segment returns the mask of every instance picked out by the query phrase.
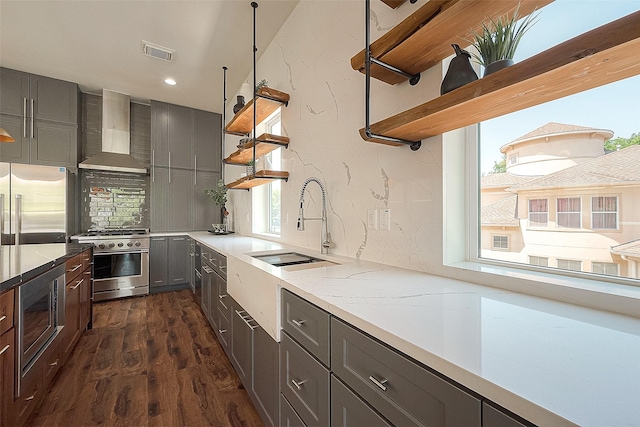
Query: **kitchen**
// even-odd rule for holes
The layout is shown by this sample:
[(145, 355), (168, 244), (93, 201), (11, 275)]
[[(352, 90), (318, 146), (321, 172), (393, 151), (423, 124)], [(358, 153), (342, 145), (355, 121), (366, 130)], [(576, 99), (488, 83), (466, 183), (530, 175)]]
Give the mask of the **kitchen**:
[[(588, 327), (583, 333), (609, 325), (611, 331), (627, 330), (626, 355), (637, 354), (637, 291), (632, 287), (619, 287), (615, 293), (596, 288), (581, 291), (559, 278), (542, 282), (524, 274), (499, 275), (496, 271), (453, 268), (445, 259), (457, 258), (453, 242), (461, 237), (449, 231), (459, 227), (453, 198), (459, 197), (448, 162), (455, 154), (455, 132), (423, 140), (420, 151), (364, 143), (357, 133), (364, 123), (364, 77), (350, 68), (349, 59), (363, 47), (364, 13), (362, 2), (302, 2), (282, 18), (278, 34), (265, 35), (266, 25), (259, 20), (258, 36), (259, 48), (257, 79), (267, 78), (271, 87), (290, 93), (289, 105), (281, 109), (282, 127), (291, 140), (290, 148), (282, 150), (282, 169), (289, 172), (289, 180), (282, 183), (282, 229), (279, 239), (253, 233), (255, 191), (229, 191), (228, 207), (235, 236), (211, 236), (206, 233), (211, 223), (218, 223), (219, 216), (205, 222), (205, 227), (164, 229), (154, 228), (154, 208), (145, 217), (153, 234), (191, 237), (226, 257), (229, 293), (273, 340), (281, 338), (279, 287), (288, 289), (328, 313), (347, 322), (423, 364), (512, 413), (540, 425), (559, 425), (558, 417), (587, 426), (593, 411), (582, 403), (568, 409), (572, 400), (519, 389), (522, 385), (500, 385), (478, 373), (487, 362), (479, 336), (499, 330), (485, 330), (492, 309), (504, 314), (509, 307), (522, 306), (516, 317), (536, 311), (537, 297), (576, 304), (544, 307), (551, 317), (574, 311), (573, 320)], [(120, 79), (103, 82), (84, 98), (100, 99), (99, 89), (108, 88), (131, 94), (134, 99), (157, 99), (163, 103), (222, 113), (222, 65), (228, 65), (227, 122), (243, 82), (253, 80), (250, 62), (244, 69), (229, 62), (216, 62), (210, 67), (191, 66), (209, 78), (209, 86), (197, 87), (186, 102), (174, 97), (184, 83), (162, 89), (167, 94), (152, 98), (136, 92), (150, 82), (113, 87)], [(374, 121), (437, 96), (445, 69), (434, 67), (424, 72), (418, 85), (389, 86), (374, 81)], [(300, 194), (305, 178), (316, 176), (326, 187), (328, 226), (333, 244), (328, 257), (320, 254), (321, 222), (308, 222), (303, 232), (295, 230)], [(391, 309), (375, 301), (396, 295), (404, 296), (417, 306), (447, 313), (462, 312), (459, 317), (434, 319), (401, 305), (407, 321), (422, 325), (437, 324), (441, 333), (403, 328), (390, 320), (368, 317), (364, 312)], [(271, 251), (286, 248), (335, 261), (338, 266), (304, 271), (281, 271), (245, 254)], [(9, 61), (4, 44), (1, 66), (82, 84), (82, 77), (73, 75), (68, 64), (57, 65), (46, 51), (38, 52), (48, 63), (27, 67)], [(391, 9), (381, 2), (371, 2), (379, 23), (374, 40), (426, 2)], [(240, 55), (251, 61), (251, 9), (248, 1), (226, 33), (246, 46)], [(321, 191), (313, 184), (307, 187), (305, 215), (319, 217)], [(369, 226), (368, 211), (390, 209), (390, 230)], [(485, 315), (473, 312), (462, 299), (452, 302), (453, 294), (477, 294)], [(188, 50), (164, 40), (136, 34), (134, 50), (143, 38), (176, 49), (176, 63)], [(158, 68), (146, 76), (168, 77), (171, 73), (170, 65), (152, 58), (142, 58)], [(153, 128), (146, 146), (141, 148), (143, 165), (151, 174)], [(181, 203), (170, 217), (177, 221), (195, 221)], [(226, 183), (239, 179), (243, 169), (224, 165)], [(19, 2), (2, 2), (3, 32), (6, 18), (16, 11)], [(257, 12), (260, 20), (266, 17), (275, 2), (261, 2)], [(224, 151), (226, 156), (236, 150), (237, 138), (226, 136)], [(79, 147), (87, 152), (78, 156), (78, 163), (89, 156), (89, 134)], [(632, 419), (637, 409), (623, 404), (619, 413)], [(39, 6), (50, 16), (60, 16), (53, 3)], [(152, 122), (153, 106), (133, 103), (132, 116), (137, 108), (146, 109)], [(77, 10), (68, 14), (77, 19), (89, 6), (76, 4)], [(137, 146), (136, 121), (132, 120), (132, 153)], [(628, 379), (637, 378), (637, 371), (626, 362)], [(534, 295), (517, 304), (513, 301), (521, 296), (511, 291)], [(357, 295), (370, 304), (368, 309), (352, 300)], [(444, 339), (445, 331), (452, 330), (457, 340)], [(94, 130), (91, 151), (100, 144)], [(222, 170), (210, 170), (212, 184)], [(347, 282), (345, 278), (363, 276), (362, 282)], [(205, 24), (189, 28), (207, 33)], [(115, 75), (121, 72), (111, 64), (106, 68)], [(107, 13), (94, 4), (95, 14)], [(217, 207), (210, 205), (213, 215), (219, 215)], [(525, 321), (525, 331), (536, 329)], [(438, 298), (451, 304), (435, 305)], [(432, 289), (441, 296), (423, 294)], [(262, 307), (267, 301), (276, 311)], [(567, 362), (559, 354), (555, 363)], [(614, 388), (613, 380), (602, 387)], [(257, 288), (250, 283), (266, 283)], [(463, 342), (473, 343), (466, 350)], [(152, 187), (150, 206), (154, 206)]]

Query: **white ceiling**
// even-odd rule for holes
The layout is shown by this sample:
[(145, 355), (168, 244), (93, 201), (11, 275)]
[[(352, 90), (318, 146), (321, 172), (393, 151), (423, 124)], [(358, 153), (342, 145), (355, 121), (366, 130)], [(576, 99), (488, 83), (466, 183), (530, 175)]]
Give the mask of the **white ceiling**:
[[(15, 0), (0, 0), (0, 66), (78, 83), (83, 92), (100, 93), (103, 88), (129, 94), (133, 100), (145, 103), (152, 99), (221, 113), (223, 101), (223, 66), (227, 66), (227, 99), (235, 93), (252, 70), (253, 62), (252, 8), (249, 0), (178, 0), (172, 1), (150, 0), (51, 0), (45, 1)], [(259, 0), (257, 11), (257, 37), (258, 57), (264, 51), (300, 0)], [(176, 50), (172, 63), (142, 55), (142, 40)], [(163, 83), (166, 77), (174, 78), (178, 84), (172, 87)]]

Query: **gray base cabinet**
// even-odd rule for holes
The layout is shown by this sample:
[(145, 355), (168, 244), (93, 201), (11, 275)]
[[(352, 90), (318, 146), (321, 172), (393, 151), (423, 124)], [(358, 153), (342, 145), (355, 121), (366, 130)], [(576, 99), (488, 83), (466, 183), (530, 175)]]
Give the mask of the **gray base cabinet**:
[(279, 345), (261, 326), (253, 330), (253, 377), (252, 386), (250, 394), (254, 401), (256, 407), (266, 426), (275, 427), (279, 426)]
[(520, 419), (519, 420), (495, 407), (484, 402), (483, 401), (482, 427), (535, 427), (534, 425), (524, 420)]
[(150, 292), (154, 293), (184, 288), (189, 287), (189, 267), (188, 236), (164, 236), (162, 237), (150, 237), (149, 274)]
[(285, 427), (307, 427), (283, 395), (280, 395), (280, 426)]
[(389, 423), (333, 375), (331, 377), (331, 427), (338, 427), (365, 426), (370, 427), (391, 427), (393, 426)]
[(253, 386), (252, 382), (253, 376), (252, 368), (253, 362), (252, 358), (253, 354), (253, 330), (256, 326), (255, 322), (237, 303), (232, 307), (231, 320), (231, 331), (230, 360), (242, 382), (244, 386), (250, 393)]

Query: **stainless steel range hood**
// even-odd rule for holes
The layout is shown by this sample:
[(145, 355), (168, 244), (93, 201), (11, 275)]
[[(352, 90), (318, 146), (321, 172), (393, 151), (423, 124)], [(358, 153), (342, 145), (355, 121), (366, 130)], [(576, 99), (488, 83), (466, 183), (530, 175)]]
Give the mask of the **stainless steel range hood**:
[(80, 163), (78, 168), (108, 171), (139, 173), (144, 174), (148, 171), (134, 158), (130, 154), (130, 99), (128, 95), (104, 89), (103, 93), (102, 132), (102, 152)]

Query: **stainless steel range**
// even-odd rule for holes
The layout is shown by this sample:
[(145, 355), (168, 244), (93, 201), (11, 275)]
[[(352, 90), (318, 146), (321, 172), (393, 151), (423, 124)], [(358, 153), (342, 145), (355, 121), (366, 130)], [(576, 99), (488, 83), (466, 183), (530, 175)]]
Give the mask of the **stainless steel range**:
[(92, 230), (76, 238), (79, 243), (92, 243), (94, 247), (93, 259), (94, 277), (94, 284), (93, 299), (96, 301), (140, 295), (147, 295), (149, 291), (149, 252), (150, 240), (149, 231), (144, 229), (109, 229), (105, 230)]

